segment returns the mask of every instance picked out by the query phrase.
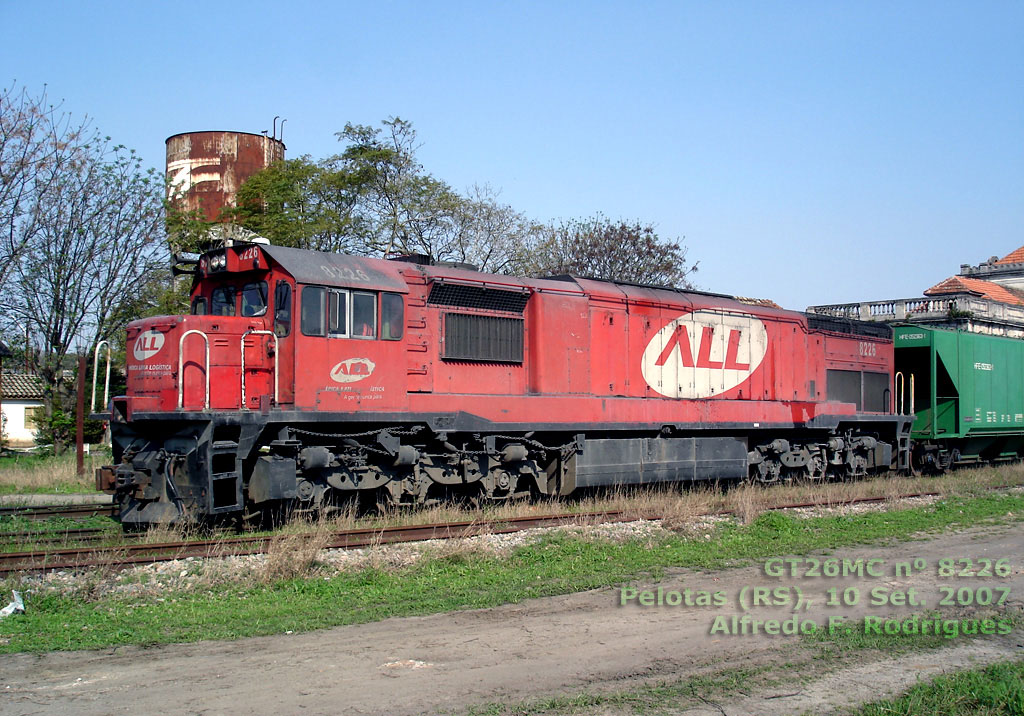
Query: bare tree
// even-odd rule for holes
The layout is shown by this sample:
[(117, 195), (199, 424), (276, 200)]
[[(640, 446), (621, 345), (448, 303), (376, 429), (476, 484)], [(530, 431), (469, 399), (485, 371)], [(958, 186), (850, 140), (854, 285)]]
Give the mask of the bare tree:
[(544, 226), (530, 219), (510, 206), (499, 202), (497, 193), (488, 185), (474, 185), (462, 200), (453, 218), (452, 235), (445, 258), (476, 265), (480, 270), (492, 273), (520, 275), (527, 271), (531, 252), (544, 236)]
[[(144, 171), (135, 152), (92, 137), (90, 141), (77, 144), (74, 149), (60, 149), (68, 159), (55, 167), (46, 165), (47, 182), (34, 184), (31, 208), (32, 239), (20, 245), (19, 254), (10, 263), (8, 281), (18, 288), (8, 292), (7, 321), (30, 326), (33, 338), (32, 367), (43, 380), (50, 426), (65, 425), (63, 413), (70, 404), (70, 387), (62, 379), (66, 358), (74, 349), (91, 349), (99, 339), (110, 337), (129, 317), (121, 308), (149, 288), (152, 277), (165, 266), (163, 214), (164, 182), (154, 170)], [(54, 430), (55, 448), (64, 436)]]
[(665, 240), (658, 236), (652, 225), (621, 220), (613, 221), (599, 214), (591, 219), (570, 221), (548, 228), (547, 234), (532, 253), (527, 266), (528, 272), (537, 275), (551, 275), (568, 274), (587, 277), (636, 283), (682, 287), (691, 287), (689, 276), (697, 270), (697, 264), (687, 264), (687, 250), (680, 240)]
[(101, 140), (86, 116), (77, 122), (58, 105), (51, 105), (45, 90), (37, 96), (31, 95), (26, 88), (14, 86), (0, 90), (0, 291), (4, 288), (18, 260), (30, 249), (40, 230), (39, 202), (75, 164), (81, 162), (91, 146)]

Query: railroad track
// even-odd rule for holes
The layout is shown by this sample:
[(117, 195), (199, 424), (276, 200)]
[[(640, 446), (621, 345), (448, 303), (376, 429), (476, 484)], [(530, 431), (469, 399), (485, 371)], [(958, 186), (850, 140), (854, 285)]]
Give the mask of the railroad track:
[(70, 542), (82, 542), (99, 541), (105, 539), (123, 539), (130, 536), (122, 533), (119, 529), (101, 528), (69, 528), (64, 530), (34, 531), (0, 532), (0, 540), (8, 544), (66, 544)]
[[(115, 569), (192, 557), (202, 558), (249, 555), (263, 553), (274, 540), (286, 539), (288, 535), (250, 536), (156, 543), (131, 543), (105, 547), (70, 547), (48, 550), (0, 553), (0, 575), (22, 572), (41, 572), (57, 570), (73, 570), (100, 567)], [(473, 521), (344, 530), (332, 534), (325, 549), (351, 549), (388, 544), (463, 537), (481, 534), (507, 534), (534, 528), (563, 526), (573, 524), (594, 524), (661, 519), (657, 514), (639, 515), (634, 511), (604, 511), (507, 518), (491, 521)], [(794, 509), (884, 502), (891, 497), (869, 497), (837, 502), (831, 501), (792, 503), (769, 506), (764, 509)], [(937, 491), (897, 495), (895, 499), (937, 496)], [(701, 516), (732, 515), (733, 509), (705, 514)]]
[(0, 519), (7, 517), (19, 517), (32, 520), (40, 520), (58, 517), (83, 518), (94, 516), (102, 516), (117, 517), (116, 505), (112, 503), (92, 503), (90, 504), (76, 504), (29, 506), (12, 506), (0, 507)]
[[(109, 547), (71, 547), (48, 550), (0, 553), (0, 575), (15, 573), (81, 569), (91, 567), (122, 568), (138, 564), (147, 564), (191, 557), (216, 557), (250, 555), (264, 552), (269, 544), (276, 540), (287, 539), (287, 534), (251, 537), (243, 536), (238, 537), (145, 544), (141, 543), (121, 544)], [(501, 519), (497, 521), (474, 521), (345, 530), (332, 534), (325, 549), (350, 549), (387, 544), (471, 536), (479, 534), (506, 534), (533, 528), (559, 526), (570, 524), (595, 524), (636, 520), (636, 516), (620, 512), (570, 513)]]

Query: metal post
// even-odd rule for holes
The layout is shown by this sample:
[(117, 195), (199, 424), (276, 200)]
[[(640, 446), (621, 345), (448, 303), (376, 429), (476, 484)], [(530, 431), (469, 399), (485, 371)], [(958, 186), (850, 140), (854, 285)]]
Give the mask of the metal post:
[[(2, 387), (3, 363), (3, 359), (11, 355), (11, 353), (3, 343), (0, 343), (0, 437), (2, 437), (2, 426), (3, 422), (2, 417), (3, 414), (2, 409), (3, 385)], [(2, 448), (2, 440), (0, 440), (0, 448)]]
[(85, 353), (79, 355), (78, 368), (77, 393), (76, 432), (76, 462), (77, 476), (85, 475), (84, 460), (84, 423), (85, 401), (85, 385), (87, 366)]

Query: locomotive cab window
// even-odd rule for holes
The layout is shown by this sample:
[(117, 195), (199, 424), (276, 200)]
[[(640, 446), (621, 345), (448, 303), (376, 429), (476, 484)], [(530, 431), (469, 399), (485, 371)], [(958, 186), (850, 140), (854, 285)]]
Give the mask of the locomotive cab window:
[(376, 294), (361, 292), (352, 292), (352, 338), (372, 339), (376, 337)]
[(285, 337), (289, 335), (291, 326), (291, 286), (285, 281), (278, 281), (275, 288), (274, 307), (274, 331), (277, 336), (281, 337)]
[(401, 294), (383, 293), (381, 297), (381, 339), (386, 340), (401, 340), (403, 333), (404, 319), (403, 300)]
[[(310, 336), (326, 336), (337, 338), (373, 339), (377, 337), (377, 308), (378, 298), (376, 293), (353, 291), (320, 287), (304, 286), (302, 290), (301, 307), (302, 334)], [(390, 302), (389, 315), (397, 320), (397, 334), (388, 340), (397, 340), (401, 335), (401, 298), (397, 297), (399, 302), (397, 308)]]
[(347, 322), (348, 308), (348, 294), (344, 291), (337, 291), (333, 290), (329, 292), (328, 301), (328, 321), (329, 335), (337, 337), (346, 337), (348, 334)]
[(206, 315), (207, 311), (207, 299), (204, 297), (197, 297), (192, 301), (191, 311), (192, 315)]
[(265, 281), (247, 283), (242, 289), (241, 294), (241, 315), (247, 317), (261, 316), (265, 314), (267, 309), (267, 297), (268, 287)]
[(325, 288), (313, 286), (303, 286), (301, 292), (301, 314), (300, 321), (302, 334), (309, 336), (322, 336), (326, 335), (324, 319), (325, 311)]
[(211, 309), (210, 314), (217, 316), (235, 316), (235, 304), (236, 288), (233, 286), (219, 286), (213, 290), (211, 297)]

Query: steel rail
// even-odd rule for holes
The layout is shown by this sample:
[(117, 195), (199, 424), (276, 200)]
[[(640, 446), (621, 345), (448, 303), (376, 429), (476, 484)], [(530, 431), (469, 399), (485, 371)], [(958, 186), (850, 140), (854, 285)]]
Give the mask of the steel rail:
[[(102, 564), (108, 566), (165, 561), (191, 556), (232, 556), (262, 553), (268, 543), (287, 538), (281, 534), (155, 543), (118, 544), (108, 548), (80, 547), (0, 553), (0, 574), (21, 570), (31, 571), (65, 569)], [(344, 530), (333, 534), (326, 548), (354, 548), (381, 544), (451, 538), (486, 533), (507, 533), (545, 526), (557, 526), (575, 522), (588, 523), (633, 520), (635, 516), (625, 517), (622, 512), (595, 512), (521, 517), (482, 522), (474, 521)], [(105, 551), (110, 559), (102, 557)]]
[(39, 530), (32, 531), (0, 532), (0, 542), (45, 542), (87, 540), (105, 537), (126, 537), (120, 530), (98, 527), (96, 528), (79, 528), (57, 529), (45, 531)]
[(117, 517), (116, 504), (112, 503), (96, 503), (30, 506), (25, 505), (0, 507), (0, 518), (9, 517), (20, 517), (35, 520), (47, 519), (54, 517), (86, 517), (99, 515)]

